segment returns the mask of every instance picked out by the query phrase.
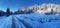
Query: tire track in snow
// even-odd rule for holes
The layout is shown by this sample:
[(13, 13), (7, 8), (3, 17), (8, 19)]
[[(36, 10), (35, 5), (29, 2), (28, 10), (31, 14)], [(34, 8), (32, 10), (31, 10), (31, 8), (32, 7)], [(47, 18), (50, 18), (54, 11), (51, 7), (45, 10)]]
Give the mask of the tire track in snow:
[(16, 18), (17, 17), (12, 16), (12, 23), (11, 28), (23, 28), (19, 22)]
[(7, 24), (8, 25), (9, 24), (8, 20), (10, 19), (3, 18), (6, 19), (2, 21), (4, 21), (0, 27), (1, 28), (8, 28)]
[(18, 20), (20, 22), (27, 28), (33, 28), (31, 25), (23, 20), (22, 20), (19, 18), (15, 16)]
[(2, 26), (1, 24), (0, 28), (4, 28), (2, 27), (5, 26), (6, 22), (5, 20), (3, 24), (2, 22)]
[(2, 21), (4, 21), (0, 27), (1, 28), (11, 28), (9, 27), (10, 25), (10, 19), (4, 18), (6, 19)]
[(13, 15), (12, 17), (12, 21), (11, 28), (15, 28), (14, 19)]

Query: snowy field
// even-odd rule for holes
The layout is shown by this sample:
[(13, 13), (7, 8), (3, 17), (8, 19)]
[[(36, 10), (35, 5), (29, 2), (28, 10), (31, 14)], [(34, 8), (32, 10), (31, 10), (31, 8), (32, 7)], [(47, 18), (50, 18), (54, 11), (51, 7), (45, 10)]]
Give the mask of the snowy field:
[(29, 14), (23, 14), (15, 15), (11, 15), (8, 17), (4, 16), (0, 17), (0, 28), (60, 28), (60, 15), (44, 15), (36, 13), (33, 13)]

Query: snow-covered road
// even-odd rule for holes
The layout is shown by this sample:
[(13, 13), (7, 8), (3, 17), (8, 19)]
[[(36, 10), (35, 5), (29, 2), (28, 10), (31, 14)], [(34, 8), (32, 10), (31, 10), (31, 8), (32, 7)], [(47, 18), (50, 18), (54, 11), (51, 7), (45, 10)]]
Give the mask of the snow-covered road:
[[(15, 16), (12, 16), (2, 19), (2, 21), (0, 21), (1, 22), (0, 25), (1, 23), (0, 28), (33, 28), (31, 25), (23, 20), (22, 20), (19, 18)], [(2, 24), (2, 22), (3, 22), (3, 23)]]
[[(19, 18), (15, 16), (12, 16), (12, 28), (33, 28), (31, 25), (23, 20), (22, 20)], [(15, 25), (15, 23), (16, 23), (16, 24)]]

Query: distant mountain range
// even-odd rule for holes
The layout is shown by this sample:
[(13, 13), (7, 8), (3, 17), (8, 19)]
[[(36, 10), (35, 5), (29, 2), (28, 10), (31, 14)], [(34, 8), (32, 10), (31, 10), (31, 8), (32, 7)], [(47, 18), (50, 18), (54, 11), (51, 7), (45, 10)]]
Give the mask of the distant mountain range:
[(33, 12), (34, 13), (35, 12), (43, 14), (54, 14), (59, 15), (60, 13), (60, 5), (58, 4), (43, 4), (41, 5), (35, 5), (27, 7), (21, 8), (18, 9), (18, 12), (25, 12), (25, 13), (29, 12), (29, 13)]
[(32, 6), (20, 8), (15, 12), (17, 12), (26, 14), (27, 13), (33, 13), (37, 11), (38, 9), (38, 5), (33, 5), (35, 6)]

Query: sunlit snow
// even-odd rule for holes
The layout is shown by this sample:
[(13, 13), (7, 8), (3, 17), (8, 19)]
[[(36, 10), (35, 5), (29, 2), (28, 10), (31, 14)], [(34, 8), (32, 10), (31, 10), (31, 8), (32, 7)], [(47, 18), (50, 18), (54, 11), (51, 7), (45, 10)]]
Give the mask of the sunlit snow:
[(15, 15), (11, 15), (8, 17), (4, 16), (0, 17), (0, 28), (60, 28), (60, 15), (44, 15), (37, 13), (33, 13), (29, 14), (23, 14)]

